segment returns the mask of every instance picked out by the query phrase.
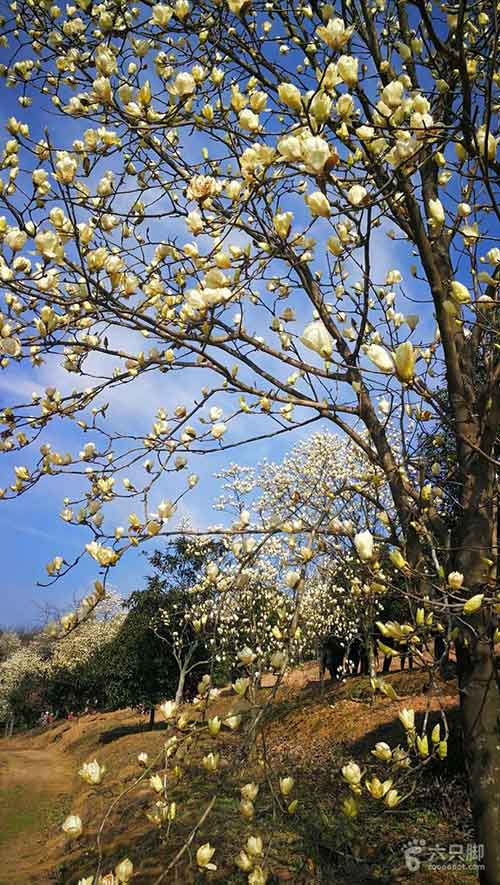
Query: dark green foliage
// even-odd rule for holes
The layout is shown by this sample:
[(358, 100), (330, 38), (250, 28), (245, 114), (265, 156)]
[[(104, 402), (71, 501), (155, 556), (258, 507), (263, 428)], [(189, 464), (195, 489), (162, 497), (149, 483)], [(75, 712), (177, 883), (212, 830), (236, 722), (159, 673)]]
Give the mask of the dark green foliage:
[(148, 709), (172, 694), (176, 679), (175, 664), (168, 647), (153, 631), (152, 623), (165, 603), (165, 595), (162, 590), (149, 587), (143, 591), (137, 591), (132, 594), (127, 603), (129, 611), (121, 628), (113, 640), (99, 652), (98, 656), (102, 678), (99, 701), (104, 706), (111, 709), (117, 709), (123, 707), (144, 705)]
[[(180, 659), (195, 645), (191, 663), (206, 661), (208, 654), (204, 642), (197, 638), (191, 625), (185, 623), (184, 614), (186, 604), (192, 601), (187, 592), (188, 588), (200, 578), (203, 565), (217, 554), (218, 546), (211, 543), (202, 548), (195, 546), (185, 536), (179, 536), (164, 550), (156, 550), (148, 559), (155, 572), (147, 578), (146, 589), (133, 592), (127, 602), (128, 614), (120, 630), (112, 642), (101, 651), (100, 660), (103, 677), (101, 703), (108, 708), (115, 709), (128, 706), (144, 706), (150, 709), (163, 700), (175, 696), (179, 675), (179, 667), (172, 649), (172, 632), (177, 631), (180, 637), (177, 643)], [(194, 667), (186, 680), (185, 693), (191, 695), (201, 672)], [(162, 623), (161, 611), (168, 612), (169, 627)]]

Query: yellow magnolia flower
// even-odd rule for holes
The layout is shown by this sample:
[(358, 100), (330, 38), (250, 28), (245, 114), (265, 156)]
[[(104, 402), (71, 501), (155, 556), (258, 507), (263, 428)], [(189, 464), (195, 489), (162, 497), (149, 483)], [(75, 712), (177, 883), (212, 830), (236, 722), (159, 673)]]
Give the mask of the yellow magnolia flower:
[(404, 708), (399, 712), (398, 716), (404, 728), (408, 731), (414, 730), (415, 724), (415, 712), (411, 709)]
[(116, 865), (115, 870), (115, 874), (119, 883), (128, 883), (133, 876), (134, 871), (134, 867), (132, 862), (129, 858), (125, 858)]
[(345, 82), (348, 86), (352, 87), (356, 85), (358, 81), (358, 69), (359, 63), (358, 59), (350, 56), (343, 55), (338, 59), (337, 66), (337, 71), (343, 82)]
[(66, 834), (72, 838), (77, 838), (81, 835), (83, 831), (83, 827), (81, 819), (78, 815), (69, 815), (65, 820), (62, 825), (62, 829)]
[(305, 201), (312, 215), (316, 217), (329, 217), (331, 214), (331, 207), (329, 202), (325, 195), (321, 191), (317, 191), (305, 197)]
[(448, 574), (447, 581), (449, 587), (454, 590), (460, 590), (464, 582), (464, 575), (457, 571), (455, 571)]
[(197, 866), (203, 869), (216, 870), (216, 865), (212, 864), (211, 861), (216, 849), (211, 847), (209, 841), (198, 848), (196, 855)]
[(91, 785), (96, 785), (100, 784), (106, 771), (106, 766), (98, 763), (95, 758), (92, 762), (84, 763), (78, 773), (82, 779)]
[(281, 83), (278, 88), (278, 94), (281, 102), (285, 104), (289, 107), (295, 110), (301, 110), (302, 106), (302, 101), (301, 94), (298, 88), (292, 84), (288, 83)]
[(397, 376), (400, 381), (408, 383), (413, 379), (415, 372), (416, 354), (412, 344), (409, 342), (404, 342), (398, 346), (394, 354), (394, 363)]
[(341, 18), (338, 17), (329, 19), (327, 26), (321, 26), (316, 29), (316, 34), (332, 49), (338, 50), (342, 48), (349, 40), (353, 32), (353, 27), (346, 28), (344, 21)]
[(471, 296), (469, 291), (466, 286), (455, 280), (450, 283), (451, 295), (453, 300), (459, 304), (467, 304), (471, 302)]

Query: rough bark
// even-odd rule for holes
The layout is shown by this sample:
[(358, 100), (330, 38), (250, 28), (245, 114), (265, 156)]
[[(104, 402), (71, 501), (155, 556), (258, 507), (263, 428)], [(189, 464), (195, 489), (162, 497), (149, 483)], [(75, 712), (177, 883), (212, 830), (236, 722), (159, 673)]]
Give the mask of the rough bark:
[[(482, 610), (462, 621), (456, 644), (460, 699), (462, 718), (464, 755), (469, 778), (469, 789), (477, 842), (484, 846), (484, 869), (480, 873), (481, 885), (500, 885), (500, 693), (495, 659), (494, 636), (497, 618), (487, 611)], [(488, 589), (489, 570), (483, 559), (495, 559), (496, 514), (493, 504), (496, 494), (496, 479), (494, 470), (477, 457), (470, 460), (468, 474), (464, 477), (463, 518), (458, 527), (455, 542), (455, 567), (466, 576), (467, 587), (472, 596)]]

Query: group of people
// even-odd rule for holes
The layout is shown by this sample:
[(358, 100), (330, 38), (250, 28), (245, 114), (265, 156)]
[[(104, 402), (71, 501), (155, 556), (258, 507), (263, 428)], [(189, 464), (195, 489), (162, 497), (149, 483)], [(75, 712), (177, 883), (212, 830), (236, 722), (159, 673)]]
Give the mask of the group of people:
[[(323, 684), (326, 669), (328, 671), (332, 680), (336, 680), (345, 675), (369, 674), (370, 670), (367, 644), (363, 636), (357, 635), (350, 639), (341, 638), (333, 634), (329, 634), (321, 640), (319, 653), (320, 673), (320, 680)], [(401, 668), (403, 671), (407, 661), (409, 670), (413, 670), (413, 655), (409, 646), (401, 646), (399, 652)], [(434, 639), (434, 656), (437, 661), (443, 656), (446, 646), (442, 636), (436, 635)], [(375, 625), (372, 636), (374, 660), (375, 667), (379, 667), (378, 639), (382, 638), (378, 629)], [(384, 655), (382, 666), (382, 673), (388, 673), (391, 666), (391, 656)]]

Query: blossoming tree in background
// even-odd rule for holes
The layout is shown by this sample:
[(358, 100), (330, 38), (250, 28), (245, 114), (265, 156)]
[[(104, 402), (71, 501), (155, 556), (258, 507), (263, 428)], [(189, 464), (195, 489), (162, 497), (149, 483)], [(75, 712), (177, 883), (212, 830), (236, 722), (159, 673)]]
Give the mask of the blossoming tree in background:
[[(3, 408), (1, 448), (11, 471), (1, 491), (5, 501), (61, 474), (69, 482), (60, 517), (69, 525), (87, 526), (90, 538), (74, 561), (57, 550), (47, 569), (56, 579), (86, 555), (94, 558), (104, 577), (131, 549), (169, 531), (168, 520), (198, 478), (181, 472), (201, 453), (220, 451), (323, 421), (342, 431), (387, 484), (393, 513), (385, 530), (356, 530), (353, 538), (363, 583), (383, 583), (392, 576), (381, 560), (386, 548), (420, 614), (413, 624), (387, 628), (388, 637), (421, 643), (431, 617), (441, 622), (457, 653), (464, 740), (478, 841), (486, 844), (484, 882), (499, 882), (500, 702), (494, 650), (497, 625), (497, 441), (500, 419), (498, 328), (498, 80), (498, 21), (493, 3), (458, 4), (450, 13), (421, 1), (298, 5), (239, 0), (129, 6), (116, 0), (63, 6), (20, 0), (8, 9), (2, 28), (4, 99), (12, 103), (1, 154), (1, 365), (7, 377), (41, 379), (30, 400), (15, 397)], [(440, 513), (441, 488), (423, 476), (415, 443), (423, 425), (431, 431), (439, 421), (456, 441), (457, 516), (451, 537)], [(167, 401), (144, 427), (122, 426), (112, 415), (115, 393), (137, 390), (156, 374), (161, 376)], [(61, 422), (73, 427), (74, 442), (59, 450), (50, 429)], [(328, 527), (307, 542), (309, 562), (318, 556)], [(113, 516), (115, 505), (130, 506), (126, 526)], [(396, 447), (389, 427), (400, 428)]]
[[(389, 591), (390, 585), (374, 581), (368, 584), (361, 582), (355, 538), (363, 538), (363, 533), (378, 526), (382, 531), (395, 520), (384, 474), (373, 466), (362, 451), (351, 446), (347, 440), (322, 429), (301, 442), (279, 463), (264, 462), (253, 468), (232, 465), (216, 476), (223, 481), (224, 492), (216, 503), (216, 509), (231, 513), (250, 530), (271, 535), (258, 559), (274, 564), (274, 581), (291, 586), (286, 570), (298, 562), (305, 566), (310, 563), (303, 592), (297, 600), (299, 622), (307, 637), (301, 652), (311, 655), (321, 639), (332, 632), (346, 641), (357, 634), (363, 634), (374, 676), (373, 632), (375, 617), (380, 608), (377, 599)], [(314, 557), (308, 541), (311, 537), (316, 537)]]

